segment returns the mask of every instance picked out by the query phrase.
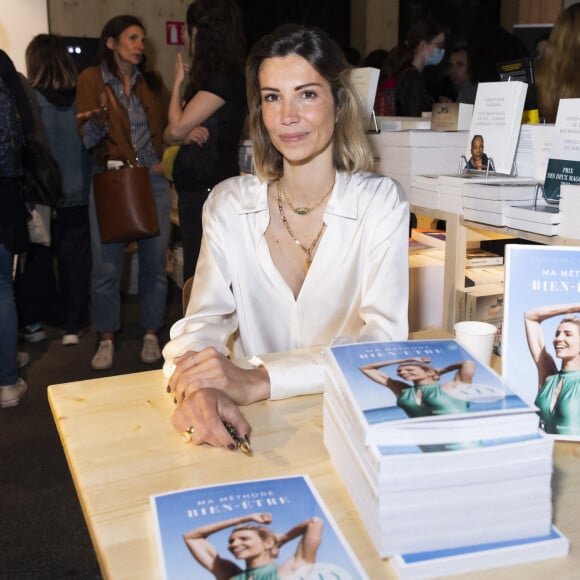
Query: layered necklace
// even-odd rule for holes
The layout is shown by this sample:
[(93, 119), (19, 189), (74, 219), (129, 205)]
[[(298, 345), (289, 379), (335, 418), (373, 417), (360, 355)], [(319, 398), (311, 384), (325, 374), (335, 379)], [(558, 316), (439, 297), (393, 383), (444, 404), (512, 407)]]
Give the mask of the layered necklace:
[(308, 246), (303, 245), (295, 236), (289, 224), (284, 211), (283, 198), (292, 210), (299, 215), (306, 215), (324, 201), (330, 194), (334, 186), (334, 182), (326, 194), (310, 207), (302, 207), (296, 208), (291, 204), (284, 191), (280, 180), (278, 178), (277, 183), (277, 200), (279, 212), (283, 225), (294, 242), (303, 250), (306, 255), (305, 270), (308, 271), (312, 263), (312, 255), (320, 239), (325, 228), (325, 223), (323, 222), (317, 234), (311, 244)]
[(299, 215), (305, 215), (309, 213), (318, 206), (326, 200), (331, 193), (334, 187), (335, 182), (333, 181), (330, 187), (326, 193), (310, 207), (303, 206), (299, 207), (294, 207), (294, 206), (288, 197), (284, 189), (280, 179), (277, 179), (277, 187), (278, 197), (282, 196), (286, 202), (293, 212)]

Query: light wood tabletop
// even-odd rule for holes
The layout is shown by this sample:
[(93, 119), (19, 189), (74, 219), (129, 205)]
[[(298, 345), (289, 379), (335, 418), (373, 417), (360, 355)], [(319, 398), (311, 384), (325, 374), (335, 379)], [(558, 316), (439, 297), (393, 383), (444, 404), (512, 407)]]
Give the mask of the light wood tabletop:
[[(309, 474), (371, 579), (397, 578), (387, 562), (379, 558), (349, 497), (330, 461), (322, 440), (322, 395), (313, 395), (251, 405), (243, 409), (253, 427), (252, 439), (253, 455), (184, 443), (169, 423), (173, 402), (165, 390), (166, 382), (160, 370), (50, 386), (47, 394), (103, 575), (108, 579), (155, 579), (160, 577), (149, 498), (153, 494), (223, 482), (302, 474)], [(556, 445), (553, 484), (555, 523), (571, 540), (572, 548), (569, 557), (461, 576), (470, 579), (554, 578), (576, 580), (580, 569), (580, 465), (580, 445), (559, 441)]]

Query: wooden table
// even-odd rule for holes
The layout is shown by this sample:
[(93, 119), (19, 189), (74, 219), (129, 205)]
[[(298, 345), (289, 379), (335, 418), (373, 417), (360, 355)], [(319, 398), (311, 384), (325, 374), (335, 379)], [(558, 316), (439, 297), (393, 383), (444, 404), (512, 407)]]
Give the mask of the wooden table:
[[(127, 375), (50, 386), (48, 390), (49, 400), (103, 575), (108, 579), (117, 580), (126, 578), (155, 579), (160, 577), (149, 500), (150, 495), (180, 489), (222, 482), (308, 473), (313, 481), (372, 580), (397, 578), (390, 566), (378, 557), (347, 493), (331, 464), (322, 441), (322, 395), (298, 397), (282, 401), (258, 403), (243, 409), (253, 426), (252, 443), (254, 451), (253, 458), (237, 452), (183, 443), (181, 438), (172, 428), (169, 421), (173, 403), (165, 391), (166, 382), (160, 370)], [(577, 579), (580, 570), (580, 444), (558, 442), (555, 454), (554, 499), (555, 523), (571, 539), (572, 547), (569, 557), (462, 576), (471, 579)]]

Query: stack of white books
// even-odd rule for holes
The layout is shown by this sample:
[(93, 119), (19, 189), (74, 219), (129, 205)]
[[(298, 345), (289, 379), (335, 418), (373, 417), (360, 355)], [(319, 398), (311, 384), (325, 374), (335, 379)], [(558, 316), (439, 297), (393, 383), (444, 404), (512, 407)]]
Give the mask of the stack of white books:
[(438, 185), (438, 175), (412, 175), (410, 183), (410, 188), (407, 192), (408, 197), (410, 202), (414, 205), (426, 208), (435, 209), (440, 209)]
[(374, 156), (377, 160), (376, 168), (378, 172), (393, 178), (400, 182), (407, 194), (410, 195), (411, 187), (411, 178), (415, 175), (434, 175), (444, 173), (457, 173), (460, 166), (460, 160), (465, 151), (468, 135), (468, 131), (444, 131), (418, 130), (390, 131), (369, 135), (369, 139)]
[[(553, 441), (539, 434), (536, 410), (505, 385), (496, 373), (478, 360), (453, 339), (436, 340), (346, 344), (333, 346), (326, 350), (328, 377), (324, 399), (324, 440), (332, 461), (349, 492), (381, 557), (410, 556), (435, 550), (452, 551), (464, 548), (468, 553), (483, 543), (496, 542), (522, 543), (531, 538), (542, 538), (532, 553), (537, 559), (555, 555), (548, 548), (552, 531), (551, 486)], [(494, 565), (494, 558), (470, 564), (464, 557), (465, 571)], [(564, 555), (569, 547), (562, 537), (557, 555)], [(393, 564), (398, 570), (404, 561), (393, 557)], [(436, 569), (438, 575), (444, 573), (445, 567)]]
[(520, 206), (511, 205), (505, 209), (505, 225), (512, 228), (548, 236), (560, 235), (560, 230), (561, 214), (557, 205), (549, 204), (540, 197), (536, 203), (527, 203)]
[[(459, 208), (465, 219), (497, 226), (506, 226), (506, 213), (508, 208), (515, 205), (528, 205), (533, 203), (536, 192), (536, 181), (531, 177), (483, 176), (463, 176), (443, 175), (439, 176), (440, 195), (440, 208), (454, 205)], [(444, 194), (451, 198), (449, 203), (444, 203), (443, 198)]]

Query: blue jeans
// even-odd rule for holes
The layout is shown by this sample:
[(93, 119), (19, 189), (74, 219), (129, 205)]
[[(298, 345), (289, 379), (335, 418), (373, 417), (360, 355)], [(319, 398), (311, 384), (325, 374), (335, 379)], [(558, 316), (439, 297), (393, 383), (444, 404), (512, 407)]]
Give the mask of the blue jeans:
[[(166, 305), (167, 289), (167, 253), (170, 230), (170, 189), (167, 179), (150, 171), (152, 186), (156, 205), (160, 231), (159, 235), (138, 241), (138, 250), (139, 272), (138, 278), (140, 313), (140, 323), (144, 329), (157, 330), (163, 325)], [(101, 244), (94, 201), (92, 189), (89, 204), (92, 259), (92, 316), (97, 333), (111, 333), (120, 329), (120, 287), (124, 261), (124, 243)]]
[(17, 315), (16, 305), (14, 297), (12, 277), (13, 261), (13, 256), (4, 245), (0, 243), (0, 386), (6, 386), (15, 384), (17, 380), (16, 357), (18, 336)]

